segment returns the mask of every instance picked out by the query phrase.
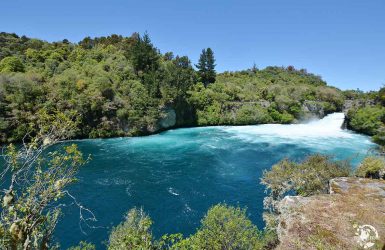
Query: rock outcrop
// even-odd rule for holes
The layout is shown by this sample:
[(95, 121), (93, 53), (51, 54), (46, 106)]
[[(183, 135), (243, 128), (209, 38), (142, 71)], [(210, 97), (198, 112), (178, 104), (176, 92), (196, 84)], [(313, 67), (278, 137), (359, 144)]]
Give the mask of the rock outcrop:
[(159, 121), (159, 125), (161, 129), (164, 129), (172, 127), (176, 125), (176, 113), (174, 109), (169, 107), (163, 109), (163, 115), (161, 119)]
[(367, 106), (373, 106), (376, 104), (374, 100), (368, 100), (357, 99), (353, 100), (345, 100), (343, 106), (342, 110), (346, 115), (350, 109), (354, 109)]
[(302, 105), (303, 119), (319, 118), (323, 118), (325, 115), (324, 108), (321, 102), (313, 101), (304, 101), (304, 102)]
[(344, 178), (337, 178), (330, 181), (330, 194), (315, 195), (310, 197), (290, 196), (285, 197), (280, 203), (279, 208), (279, 223), (277, 231), (280, 243), (277, 249), (371, 249), (385, 249), (385, 181), (349, 177)]

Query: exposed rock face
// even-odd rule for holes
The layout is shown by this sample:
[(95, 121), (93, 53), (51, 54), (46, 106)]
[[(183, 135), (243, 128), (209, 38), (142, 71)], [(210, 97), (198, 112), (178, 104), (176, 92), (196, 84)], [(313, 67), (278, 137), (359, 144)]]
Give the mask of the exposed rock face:
[(330, 194), (317, 195), (309, 197), (291, 196), (287, 196), (280, 202), (279, 209), (280, 214), (277, 232), (280, 240), (280, 244), (276, 249), (381, 249), (385, 249), (385, 181), (350, 177), (348, 178), (337, 178), (330, 181)]
[(266, 100), (260, 100), (259, 103), (260, 106), (264, 108), (269, 108), (271, 106), (271, 102)]
[(304, 114), (304, 119), (315, 118), (322, 118), (325, 116), (324, 109), (322, 103), (315, 101), (305, 101), (302, 106), (302, 110)]
[(355, 100), (345, 100), (343, 107), (343, 112), (346, 114), (351, 109), (368, 106), (373, 106), (375, 105), (375, 101), (373, 100), (364, 100), (359, 99)]
[(159, 120), (159, 124), (162, 129), (163, 129), (175, 126), (176, 122), (176, 113), (174, 109), (168, 107), (163, 110), (164, 115), (163, 115), (162, 119)]

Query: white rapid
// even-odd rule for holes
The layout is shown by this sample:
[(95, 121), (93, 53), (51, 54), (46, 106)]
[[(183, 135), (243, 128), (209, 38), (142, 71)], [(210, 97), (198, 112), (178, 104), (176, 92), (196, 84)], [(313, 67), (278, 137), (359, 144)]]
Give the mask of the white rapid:
[(353, 145), (362, 145), (361, 146), (365, 152), (365, 148), (374, 146), (369, 137), (357, 134), (346, 129), (341, 129), (345, 118), (344, 113), (334, 113), (329, 115), (328, 115), (322, 119), (308, 122), (309, 123), (284, 125), (278, 124), (253, 125), (249, 126), (235, 126), (221, 127), (221, 130), (229, 134), (230, 137), (254, 144), (263, 143), (268, 143), (265, 145), (279, 145), (286, 144), (299, 145), (306, 147), (316, 148), (320, 152), (327, 151), (336, 147), (349, 148)]
[[(74, 185), (73, 194), (94, 209), (95, 214), (103, 215), (98, 225), (118, 224), (127, 207), (142, 206), (149, 212), (156, 223), (154, 229), (161, 235), (177, 230), (187, 235), (194, 233), (202, 214), (206, 213), (208, 207), (224, 200), (230, 203), (248, 207), (254, 214), (253, 220), (260, 227), (264, 226), (260, 215), (263, 211), (264, 187), (259, 184), (262, 172), (286, 157), (295, 160), (301, 160), (310, 154), (319, 153), (329, 155), (338, 160), (351, 159), (353, 166), (357, 166), (366, 155), (373, 153), (372, 148), (376, 146), (371, 142), (369, 137), (354, 133), (340, 128), (343, 122), (344, 115), (340, 113), (330, 115), (321, 120), (309, 122), (305, 124), (280, 125), (230, 126), (188, 128), (171, 130), (155, 135), (142, 137), (83, 140), (77, 141), (81, 150), (88, 154), (92, 154), (92, 160), (87, 167), (81, 169), (78, 175), (81, 185)], [(58, 226), (57, 237), (63, 240), (60, 244), (66, 249), (82, 240), (98, 242), (108, 238), (108, 230), (105, 228), (85, 237), (76, 226), (79, 219), (74, 206), (70, 206), (65, 219)], [(111, 210), (111, 206), (117, 209)]]
[(342, 138), (350, 137), (352, 135), (346, 131), (342, 129), (342, 126), (345, 118), (344, 113), (333, 113), (319, 120), (313, 121), (303, 124), (292, 124), (288, 125), (272, 124), (235, 127), (223, 127), (228, 132), (238, 133), (239, 135), (258, 136), (270, 136), (290, 139), (313, 138), (325, 137)]

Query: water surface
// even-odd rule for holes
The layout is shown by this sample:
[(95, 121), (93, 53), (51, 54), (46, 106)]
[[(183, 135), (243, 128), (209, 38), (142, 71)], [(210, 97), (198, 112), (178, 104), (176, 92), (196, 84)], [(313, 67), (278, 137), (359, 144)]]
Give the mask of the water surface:
[(76, 141), (83, 152), (92, 155), (92, 161), (79, 172), (79, 182), (69, 188), (79, 201), (93, 211), (98, 219), (97, 223), (91, 225), (101, 227), (94, 229), (83, 226), (87, 235), (81, 233), (79, 225), (79, 211), (74, 205), (63, 209), (65, 214), (57, 228), (56, 236), (64, 249), (82, 240), (97, 243), (100, 249), (105, 248), (101, 241), (106, 241), (111, 227), (121, 222), (126, 211), (133, 207), (143, 207), (154, 221), (153, 233), (157, 236), (167, 233), (181, 232), (186, 235), (193, 233), (198, 226), (201, 219), (210, 206), (222, 202), (247, 207), (250, 218), (259, 228), (263, 228), (262, 213), (262, 203), (265, 189), (259, 183), (262, 172), (286, 156), (297, 161), (312, 153), (332, 154), (337, 159), (351, 158), (355, 165), (374, 148), (369, 138), (340, 128), (344, 117), (337, 113), (307, 124), (285, 125), (233, 126), (192, 128), (172, 130), (156, 135), (145, 137), (86, 140)]

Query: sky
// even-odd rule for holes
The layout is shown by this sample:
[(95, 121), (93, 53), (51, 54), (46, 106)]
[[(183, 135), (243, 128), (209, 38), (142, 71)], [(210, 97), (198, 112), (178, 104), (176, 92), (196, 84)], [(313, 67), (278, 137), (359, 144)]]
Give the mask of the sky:
[(87, 36), (106, 36), (112, 34), (128, 36), (135, 32), (148, 32), (154, 44), (163, 53), (171, 50), (175, 54), (188, 55), (192, 62), (196, 63), (202, 48), (211, 47), (215, 54), (218, 72), (240, 70), (250, 68), (255, 63), (259, 69), (268, 66), (285, 66), (292, 65), (298, 68), (305, 68), (310, 72), (319, 75), (331, 85), (344, 89), (376, 90), (385, 84), (385, 0), (223, 0), (143, 0), (139, 1), (123, 0), (69, 0), (63, 1), (33, 0), (2, 0), (0, 7), (0, 31), (10, 32), (50, 41), (60, 41), (66, 38), (72, 42), (78, 42)]

